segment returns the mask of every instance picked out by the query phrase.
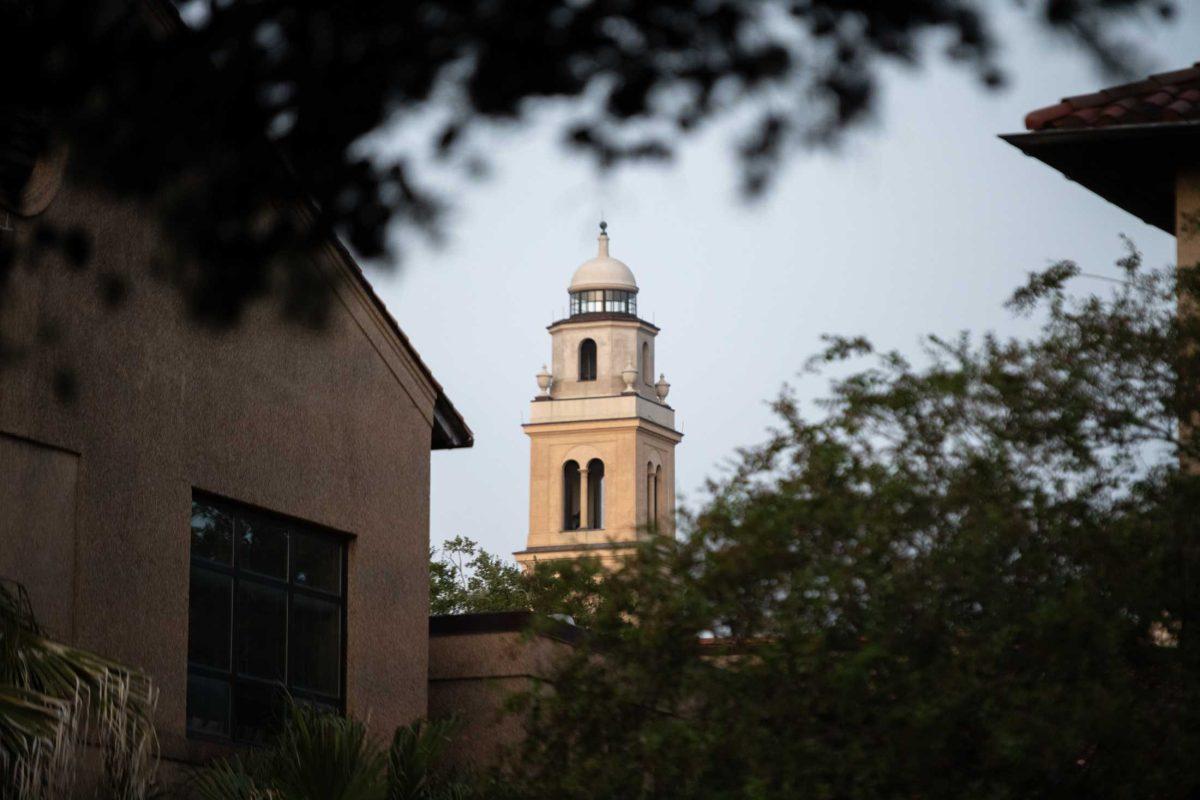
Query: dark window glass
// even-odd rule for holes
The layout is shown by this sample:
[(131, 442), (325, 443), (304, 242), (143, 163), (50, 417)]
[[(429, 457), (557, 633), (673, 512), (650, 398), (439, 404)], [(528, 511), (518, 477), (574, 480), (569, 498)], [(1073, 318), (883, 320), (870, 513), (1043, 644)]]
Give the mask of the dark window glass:
[(229, 736), (230, 685), (228, 680), (194, 675), (189, 675), (187, 690), (187, 727), (190, 731), (216, 736)]
[(281, 720), (286, 701), (287, 695), (278, 684), (238, 681), (234, 690), (233, 738), (239, 741), (252, 744), (266, 744), (271, 732), (276, 729)]
[(604, 527), (604, 463), (598, 459), (592, 459), (588, 464), (587, 478), (588, 482), (588, 527), (594, 529), (600, 529)]
[(285, 652), (287, 629), (287, 588), (259, 584), (252, 580), (241, 580), (237, 592), (238, 622), (237, 626), (236, 661), (235, 667), (239, 674), (269, 680), (283, 680), (285, 676)]
[(341, 616), (338, 604), (313, 597), (296, 594), (293, 598), (291, 633), (291, 682), (294, 686), (331, 695), (336, 694), (340, 679), (340, 664)]
[(581, 498), (580, 471), (578, 463), (572, 459), (563, 465), (563, 530), (578, 530), (581, 526)]
[(654, 479), (654, 502), (653, 511), (655, 524), (659, 524), (660, 504), (659, 500), (661, 489), (661, 466), (656, 468)]
[(191, 534), (191, 553), (194, 558), (203, 558), (227, 564), (232, 562), (233, 528), (233, 519), (219, 509), (207, 504), (198, 503), (194, 501), (192, 505)]
[(292, 579), (296, 585), (310, 587), (336, 593), (340, 591), (341, 576), (339, 551), (341, 546), (338, 541), (325, 537), (296, 533), (292, 535), (291, 543), (293, 552)]
[(192, 568), (189, 604), (188, 732), (250, 743), (263, 742), (277, 719), (285, 697), (339, 711), (344, 707), (343, 672), (345, 653), (345, 538), (319, 528), (221, 500), (196, 497), (192, 515)]
[(224, 670), (229, 670), (231, 608), (233, 580), (230, 576), (193, 566), (191, 573), (189, 609), (189, 639), (188, 656), (189, 662)]
[(580, 344), (579, 353), (579, 381), (590, 381), (595, 380), (597, 371), (596, 366), (597, 359), (596, 344), (593, 339), (586, 339)]
[(264, 515), (254, 514), (238, 521), (238, 569), (254, 572), (271, 577), (284, 578), (287, 572), (288, 544), (288, 531), (286, 527), (268, 518)]
[(646, 507), (647, 523), (650, 527), (654, 525), (655, 516), (654, 511), (655, 481), (653, 464), (648, 461), (647, 466), (646, 499)]

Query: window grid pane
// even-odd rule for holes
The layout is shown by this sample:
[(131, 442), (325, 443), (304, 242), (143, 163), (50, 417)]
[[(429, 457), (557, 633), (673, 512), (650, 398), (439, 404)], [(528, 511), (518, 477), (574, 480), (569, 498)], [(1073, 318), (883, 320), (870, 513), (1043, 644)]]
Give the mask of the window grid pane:
[[(187, 728), (190, 735), (252, 743), (261, 742), (278, 719), (280, 704), (287, 694), (340, 711), (344, 707), (345, 613), (345, 538), (313, 526), (220, 500), (197, 496), (192, 511), (192, 569), (189, 621)], [(228, 520), (231, 559), (220, 560), (224, 538), (212, 520)]]
[(636, 293), (622, 290), (587, 290), (570, 293), (570, 316), (581, 314), (603, 312), (637, 315)]

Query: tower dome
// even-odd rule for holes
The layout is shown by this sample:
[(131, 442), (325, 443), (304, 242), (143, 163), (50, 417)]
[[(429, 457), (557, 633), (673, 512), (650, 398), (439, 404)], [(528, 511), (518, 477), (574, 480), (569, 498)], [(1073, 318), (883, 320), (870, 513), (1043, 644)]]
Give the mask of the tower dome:
[(610, 256), (608, 251), (609, 239), (606, 230), (607, 226), (606, 222), (601, 222), (601, 232), (598, 238), (599, 247), (597, 256), (583, 263), (576, 269), (568, 288), (569, 292), (603, 289), (608, 289), (637, 292), (638, 288), (635, 278), (630, 268), (623, 262)]
[(632, 271), (625, 263), (610, 256), (608, 250), (609, 240), (606, 230), (608, 224), (602, 221), (600, 225), (601, 230), (598, 240), (598, 252), (597, 256), (581, 264), (574, 273), (568, 288), (571, 300), (571, 316), (592, 313), (612, 313), (635, 316), (637, 312), (636, 298), (638, 287)]

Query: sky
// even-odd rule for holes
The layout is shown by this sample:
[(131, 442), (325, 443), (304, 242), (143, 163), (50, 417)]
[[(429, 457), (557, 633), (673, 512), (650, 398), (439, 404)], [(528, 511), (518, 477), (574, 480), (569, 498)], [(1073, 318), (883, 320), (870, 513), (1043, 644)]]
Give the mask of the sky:
[[(821, 346), (821, 334), (867, 335), (878, 346), (916, 354), (924, 334), (955, 335), (961, 331), (1028, 334), (1033, 322), (1012, 317), (1002, 304), (1029, 272), (1068, 257), (1090, 272), (1115, 276), (1121, 233), (1132, 238), (1152, 267), (1174, 262), (1174, 240), (999, 140), (996, 134), (1021, 131), (1026, 112), (1112, 83), (1085, 57), (1010, 14), (1002, 19), (1010, 84), (1005, 92), (985, 92), (971, 74), (931, 59), (919, 70), (889, 69), (876, 118), (834, 152), (795, 151), (767, 198), (750, 204), (739, 198), (732, 150), (736, 128), (721, 125), (685, 144), (671, 165), (629, 167), (604, 175), (560, 145), (552, 113), (530, 126), (489, 136), (490, 176), (455, 190), (442, 244), (411, 243), (399, 269), (369, 271), (376, 289), (475, 433), (474, 448), (433, 452), (430, 535), (433, 545), (460, 534), (505, 557), (524, 546), (528, 530), (528, 440), (522, 430), (540, 366), (550, 360), (549, 322), (565, 315), (568, 282), (577, 265), (595, 255), (599, 215), (608, 220), (612, 255), (630, 265), (640, 286), (639, 312), (659, 327), (655, 362), (671, 384), (669, 400), (684, 438), (676, 451), (677, 494), (684, 506), (702, 502), (704, 479), (719, 476), (736, 448), (761, 442), (773, 420), (767, 404)], [(1183, 2), (1180, 17), (1169, 29), (1150, 24), (1134, 29), (1153, 71), (1181, 68), (1200, 60), (1200, 9)], [(821, 380), (809, 378), (795, 384), (804, 409), (824, 392)], [(1105, 292), (1103, 281), (1083, 282), (1077, 288)]]

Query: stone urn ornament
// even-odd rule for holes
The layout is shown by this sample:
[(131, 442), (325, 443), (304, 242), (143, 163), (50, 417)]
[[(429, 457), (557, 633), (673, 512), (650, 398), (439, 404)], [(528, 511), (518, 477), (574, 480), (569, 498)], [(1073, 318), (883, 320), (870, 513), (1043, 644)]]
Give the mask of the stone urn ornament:
[(626, 366), (620, 375), (625, 383), (624, 393), (635, 392), (634, 383), (638, 376), (638, 372), (631, 361), (628, 361)]
[(552, 376), (544, 363), (541, 370), (536, 376), (537, 384), (542, 393), (543, 397), (550, 397), (550, 388), (552, 384)]
[(660, 402), (664, 402), (669, 392), (670, 384), (665, 379), (665, 375), (662, 372), (658, 381), (654, 386), (656, 394)]

